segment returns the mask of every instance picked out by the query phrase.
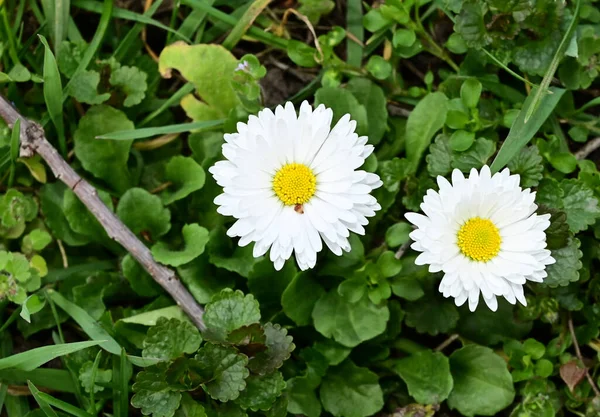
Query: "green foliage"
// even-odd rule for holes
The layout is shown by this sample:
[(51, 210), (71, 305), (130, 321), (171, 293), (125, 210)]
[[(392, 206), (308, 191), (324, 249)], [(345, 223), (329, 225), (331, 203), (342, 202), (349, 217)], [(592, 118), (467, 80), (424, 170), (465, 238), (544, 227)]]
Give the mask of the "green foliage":
[(202, 339), (196, 328), (190, 323), (173, 319), (166, 319), (161, 317), (148, 331), (143, 343), (143, 347), (142, 356), (162, 360), (170, 360), (178, 357), (185, 353), (190, 354), (195, 352), (199, 347)]
[(183, 250), (172, 250), (166, 243), (160, 242), (156, 243), (152, 248), (152, 253), (156, 260), (165, 264), (173, 266), (179, 266), (190, 262), (203, 253), (209, 237), (208, 231), (197, 224), (188, 224), (182, 227)]

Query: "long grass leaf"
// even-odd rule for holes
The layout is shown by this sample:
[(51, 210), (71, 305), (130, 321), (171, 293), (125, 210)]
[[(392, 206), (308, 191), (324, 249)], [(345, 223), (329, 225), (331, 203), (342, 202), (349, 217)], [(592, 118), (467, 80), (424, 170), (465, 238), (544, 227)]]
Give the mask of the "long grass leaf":
[[(125, 63), (129, 59), (133, 59), (136, 55), (130, 52), (134, 52), (131, 49), (136, 47), (139, 40), (139, 36), (145, 25), (145, 24), (137, 22), (128, 32), (115, 50), (113, 56), (118, 62)], [(163, 0), (158, 0), (153, 3), (152, 6), (145, 11), (143, 16), (151, 18), (161, 5)]]
[(92, 262), (84, 264), (71, 266), (67, 268), (59, 269), (54, 269), (49, 272), (44, 278), (44, 283), (51, 283), (63, 280), (77, 274), (90, 272), (95, 271), (99, 271), (111, 269), (115, 267), (115, 262), (111, 261), (100, 261), (96, 262)]
[(5, 383), (1, 384), (0, 385), (0, 413), (1, 413), (3, 409), (6, 396), (8, 389), (8, 385)]
[(577, 26), (581, 4), (581, 0), (576, 0), (576, 7), (572, 19), (566, 32), (562, 39), (556, 52), (547, 70), (546, 71), (539, 88), (536, 91), (530, 106), (528, 109), (524, 119), (524, 123), (527, 123), (537, 109), (541, 102), (543, 97), (547, 94), (547, 90), (556, 71), (566, 51)]
[(48, 290), (47, 292), (48, 296), (76, 322), (78, 323), (86, 334), (94, 341), (104, 341), (100, 347), (109, 352), (116, 355), (120, 355), (121, 347), (111, 335), (105, 330), (84, 310), (75, 304), (65, 298), (59, 293), (53, 290)]
[(39, 396), (40, 392), (35, 385), (28, 381), (28, 386), (35, 400), (38, 404), (41, 410), (45, 413), (47, 417), (58, 417), (58, 415), (46, 401)]
[(113, 377), (112, 381), (113, 389), (113, 411), (114, 417), (127, 417), (128, 413), (128, 403), (129, 381), (131, 377), (131, 365), (129, 364), (125, 350), (123, 349), (119, 357), (113, 355)]
[(60, 369), (46, 368), (39, 368), (31, 371), (25, 371), (14, 369), (8, 369), (0, 370), (0, 379), (11, 384), (25, 383), (28, 379), (37, 386), (54, 389), (52, 390), (69, 393), (75, 393), (75, 387), (68, 371)]
[(256, 19), (272, 0), (255, 0), (244, 13), (242, 17), (238, 20), (229, 34), (222, 44), (223, 47), (230, 50), (234, 48), (244, 35), (250, 28)]
[(215, 120), (211, 121), (203, 121), (158, 127), (145, 128), (132, 130), (114, 132), (96, 137), (96, 139), (125, 140), (140, 139), (160, 135), (175, 133), (189, 132), (191, 131), (210, 128), (219, 127), (223, 126), (225, 120)]
[(552, 112), (565, 91), (564, 89), (555, 88), (551, 88), (552, 94), (544, 95), (541, 102), (528, 123), (525, 123), (525, 117), (533, 103), (535, 95), (533, 94), (528, 97), (512, 125), (508, 135), (491, 166), (492, 172), (497, 172), (507, 164), (533, 137)]
[[(113, 17), (154, 26), (169, 32), (181, 39), (191, 44), (191, 41), (188, 37), (184, 36), (177, 31), (144, 14), (136, 13), (126, 9), (115, 7), (112, 11), (112, 15)], [(104, 3), (92, 0), (74, 0), (72, 5), (84, 10), (96, 13), (102, 13)]]
[(90, 394), (90, 401), (89, 410), (93, 412), (96, 408), (95, 403), (95, 385), (97, 373), (101, 357), (102, 351), (98, 351), (98, 352), (92, 366), (91, 372), (91, 376), (90, 387), (91, 385)]
[(59, 142), (59, 147), (64, 157), (67, 152), (63, 119), (63, 99), (62, 84), (56, 60), (52, 52), (46, 39), (42, 35), (38, 35), (45, 48), (43, 76), (44, 81), (43, 86), (43, 90), (46, 106), (51, 119), (57, 131)]
[(361, 66), (363, 53), (363, 46), (355, 41), (363, 42), (364, 38), (364, 28), (362, 23), (363, 19), (362, 4), (362, 0), (347, 0), (347, 8), (346, 21), (347, 31), (352, 34), (354, 39), (348, 37), (346, 42), (347, 54), (347, 63), (352, 66), (359, 68)]
[(52, 406), (76, 417), (94, 417), (94, 416), (81, 409), (54, 397), (49, 394), (43, 392), (39, 392), (38, 396), (47, 403)]
[(79, 342), (57, 345), (53, 345), (40, 347), (16, 354), (0, 359), (0, 370), (11, 368), (27, 371), (33, 370), (53, 359), (68, 354), (93, 346), (101, 344), (104, 340), (95, 340), (91, 341)]
[(141, 127), (145, 125), (166, 110), (172, 105), (179, 102), (183, 97), (195, 90), (194, 84), (188, 82), (180, 88), (173, 94), (157, 109), (148, 115), (140, 122), (139, 126)]

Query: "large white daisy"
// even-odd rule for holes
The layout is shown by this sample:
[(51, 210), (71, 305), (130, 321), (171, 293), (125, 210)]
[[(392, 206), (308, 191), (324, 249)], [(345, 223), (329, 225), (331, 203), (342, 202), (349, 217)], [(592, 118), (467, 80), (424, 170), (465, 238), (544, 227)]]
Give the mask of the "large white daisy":
[(520, 175), (510, 175), (508, 168), (492, 176), (488, 166), (484, 166), (479, 173), (474, 168), (467, 179), (458, 169), (452, 172), (452, 184), (442, 176), (437, 177), (439, 192), (429, 189), (420, 207), (425, 214), (406, 213), (406, 218), (418, 228), (409, 235), (415, 242), (410, 246), (421, 253), (414, 262), (419, 265), (429, 265), (429, 272), (445, 272), (439, 288), (445, 297), (454, 297), (456, 305), (460, 306), (468, 300), (470, 310), (474, 311), (478, 304), (480, 293), (488, 307), (495, 312), (497, 308), (497, 296), (505, 297), (512, 305), (517, 301), (526, 306), (523, 288), (526, 281), (541, 282), (547, 275), (544, 267), (555, 262), (546, 246), (546, 230), (550, 224), (550, 214), (536, 215), (535, 193), (529, 189), (523, 190), (519, 185)]
[(307, 102), (303, 102), (297, 117), (293, 104), (288, 102), (284, 107), (278, 106), (274, 113), (268, 109), (263, 110), (256, 116), (250, 116), (247, 124), (238, 122), (237, 133), (225, 135), (222, 152), (227, 160), (218, 162), (209, 169), (216, 181), (225, 191), (214, 200), (218, 212), (238, 219), (227, 232), (230, 237), (240, 237), (240, 247), (255, 241), (253, 252), (255, 257), (263, 256), (270, 248), (270, 259), (279, 271), (293, 252), (302, 271), (314, 267), (323, 241), (335, 255), (350, 250), (349, 232), (364, 234), (364, 227), (380, 206), (370, 192), (383, 184), (377, 175), (358, 169), (373, 151), (373, 145), (367, 145), (367, 137), (355, 134), (356, 124), (347, 113), (331, 130), (333, 112), (322, 105), (313, 110)]

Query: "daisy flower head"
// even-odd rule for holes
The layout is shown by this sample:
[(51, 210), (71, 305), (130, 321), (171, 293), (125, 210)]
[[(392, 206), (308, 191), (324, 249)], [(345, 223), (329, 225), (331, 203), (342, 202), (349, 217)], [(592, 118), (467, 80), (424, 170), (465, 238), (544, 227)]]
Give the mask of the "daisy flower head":
[(546, 230), (550, 224), (550, 214), (536, 215), (535, 193), (528, 189), (523, 190), (519, 185), (520, 175), (510, 175), (508, 168), (492, 176), (488, 166), (484, 166), (480, 172), (473, 168), (466, 179), (457, 168), (452, 172), (452, 182), (441, 176), (436, 177), (440, 191), (428, 190), (420, 207), (425, 214), (406, 213), (405, 218), (417, 227), (410, 235), (414, 242), (410, 247), (422, 253), (415, 260), (416, 265), (429, 265), (429, 272), (444, 272), (439, 288), (445, 297), (454, 297), (457, 307), (468, 301), (471, 312), (476, 309), (481, 294), (488, 307), (495, 312), (497, 308), (497, 296), (503, 297), (513, 305), (517, 301), (526, 306), (523, 288), (526, 281), (542, 282), (547, 275), (545, 267), (555, 262), (546, 246)]
[(298, 116), (292, 102), (277, 107), (274, 112), (268, 109), (261, 110), (257, 116), (250, 116), (247, 123), (238, 123), (236, 133), (225, 135), (222, 152), (226, 160), (218, 162), (208, 170), (224, 191), (214, 200), (218, 213), (238, 219), (226, 233), (231, 237), (240, 237), (239, 246), (245, 246), (254, 241), (253, 255), (258, 258), (270, 250), (270, 259), (279, 271), (293, 252), (300, 268), (304, 270), (314, 267), (324, 243), (336, 256), (350, 250), (349, 232), (364, 234), (368, 220), (381, 208), (370, 192), (383, 184), (376, 174), (358, 169), (373, 151), (373, 145), (367, 145), (367, 137), (355, 134), (356, 123), (346, 113), (332, 129), (333, 111), (320, 104), (315, 110), (305, 101), (300, 107)]

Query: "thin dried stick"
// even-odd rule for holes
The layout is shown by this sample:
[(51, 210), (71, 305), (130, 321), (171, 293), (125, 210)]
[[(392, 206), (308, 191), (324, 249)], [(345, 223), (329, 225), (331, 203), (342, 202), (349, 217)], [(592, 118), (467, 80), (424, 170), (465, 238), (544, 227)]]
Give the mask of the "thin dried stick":
[(594, 392), (596, 397), (600, 397), (600, 391), (596, 385), (592, 377), (591, 377), (585, 364), (581, 353), (575, 333), (573, 323), (570, 316), (568, 320), (568, 325), (572, 340), (575, 350), (577, 358), (578, 358), (585, 370), (585, 375)]
[(395, 254), (395, 258), (397, 259), (401, 259), (402, 257), (409, 248), (412, 243), (412, 239), (409, 239), (409, 240), (400, 246), (400, 247)]
[(575, 155), (576, 159), (581, 160), (586, 158), (592, 153), (599, 148), (600, 148), (600, 136), (589, 141), (579, 150), (575, 153)]
[(17, 119), (21, 119), (21, 156), (27, 157), (37, 153), (44, 159), (56, 177), (67, 185), (78, 197), (105, 229), (109, 237), (123, 246), (144, 268), (152, 277), (160, 285), (170, 294), (177, 304), (190, 318), (201, 331), (206, 329), (203, 319), (204, 310), (194, 299), (172, 270), (158, 263), (154, 260), (150, 251), (106, 206), (98, 196), (97, 190), (75, 172), (46, 139), (42, 127), (38, 124), (27, 119), (20, 115), (5, 98), (0, 95), (0, 115), (11, 128)]

